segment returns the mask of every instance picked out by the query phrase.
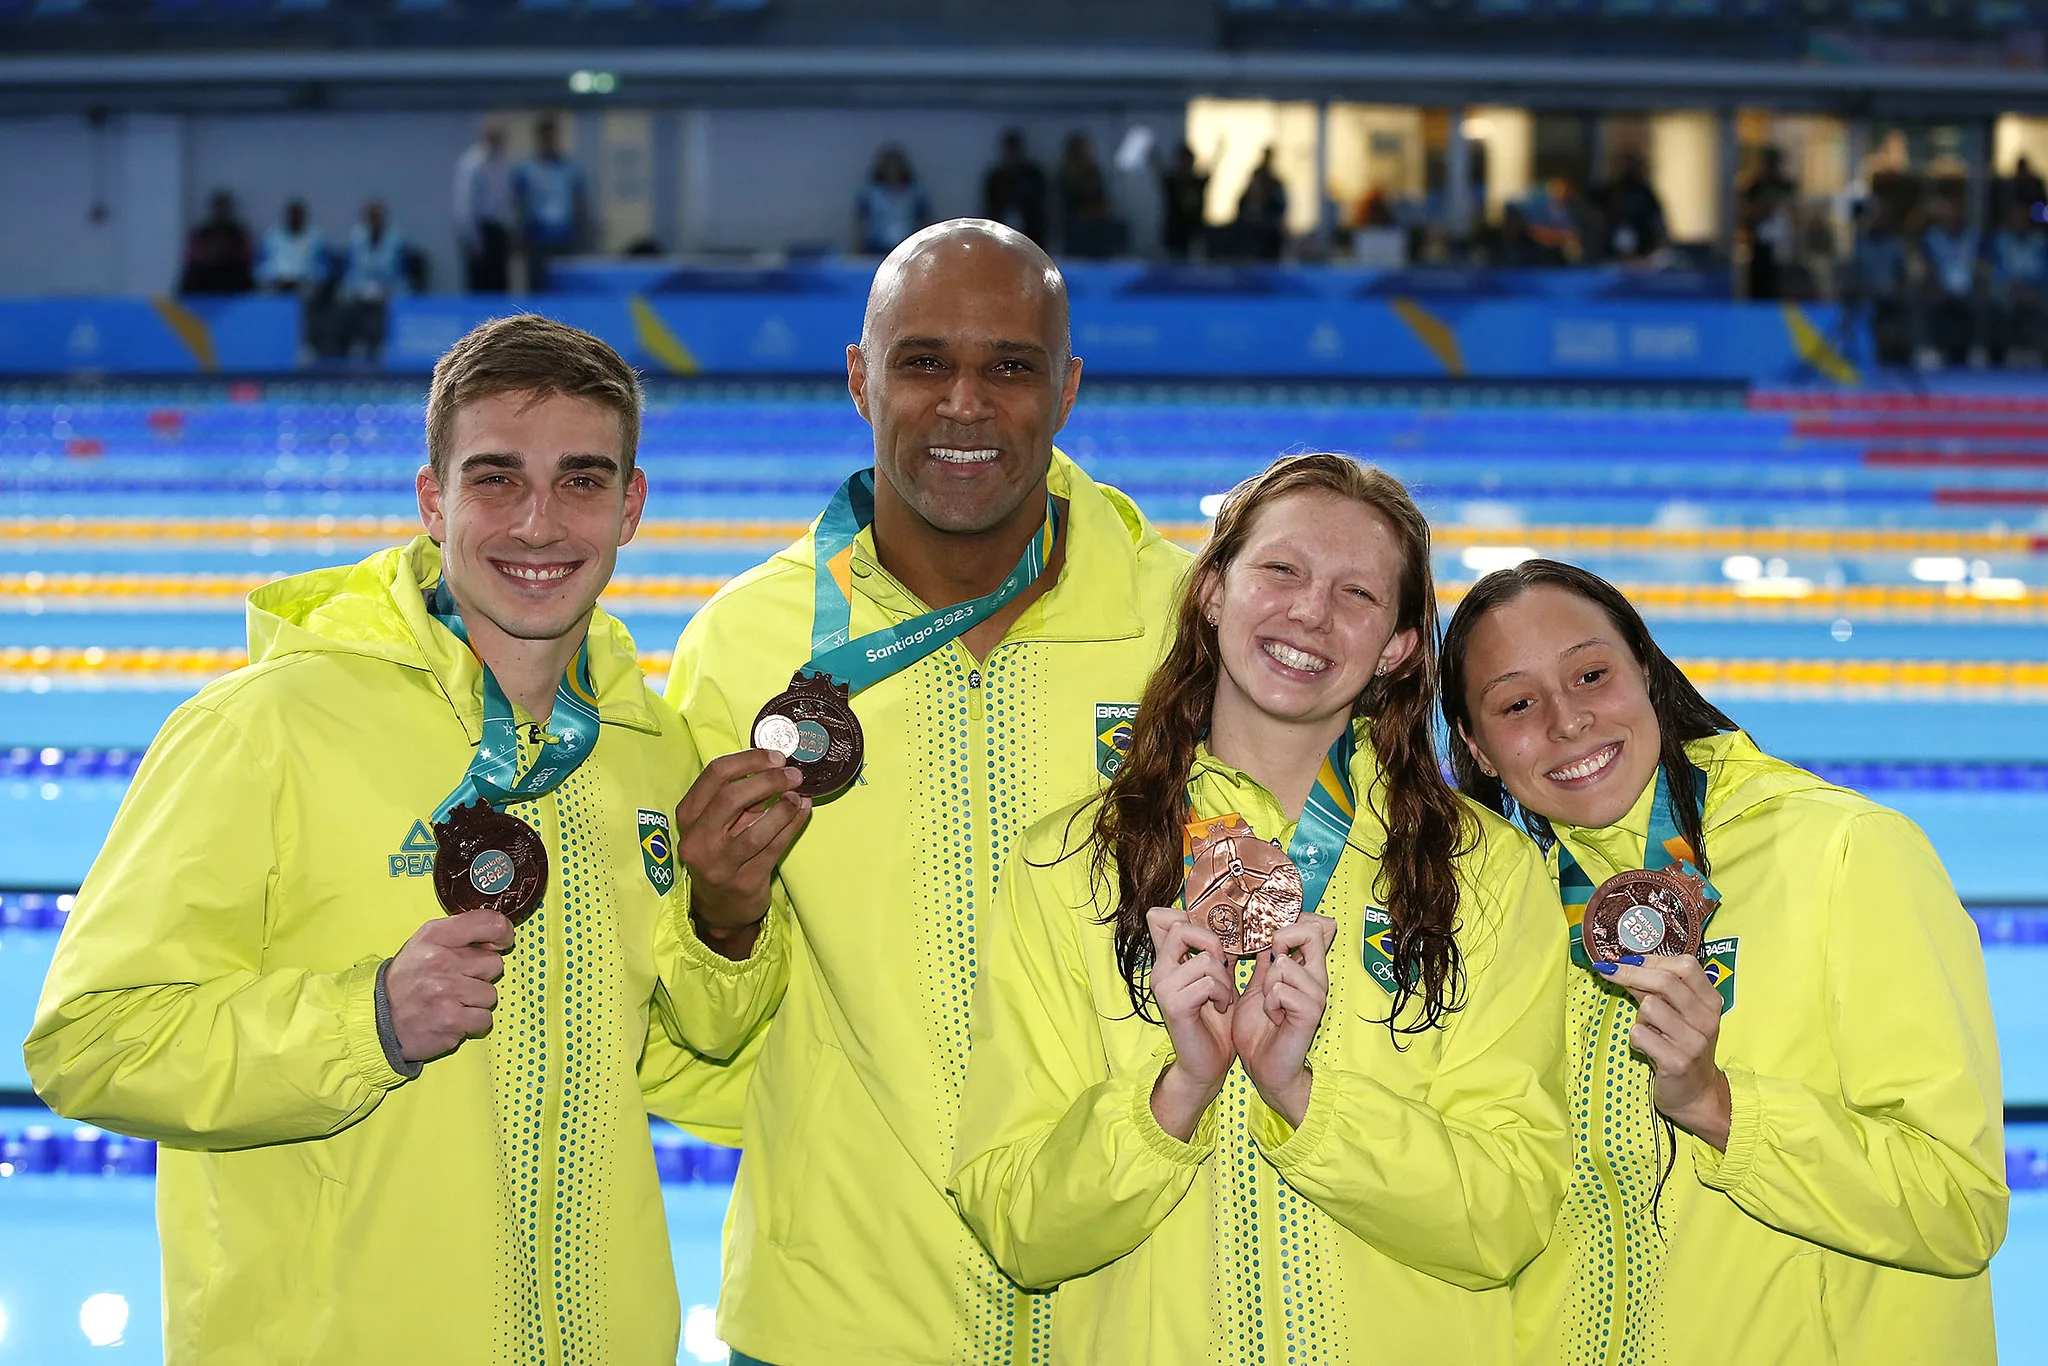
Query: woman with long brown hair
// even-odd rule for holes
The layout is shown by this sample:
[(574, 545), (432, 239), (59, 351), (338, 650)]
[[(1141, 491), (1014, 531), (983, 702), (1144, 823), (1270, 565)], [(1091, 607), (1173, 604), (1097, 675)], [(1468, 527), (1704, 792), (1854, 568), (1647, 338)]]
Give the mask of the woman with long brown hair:
[(1145, 690), (1121, 766), (1103, 794), (1038, 822), (1013, 856), (983, 933), (953, 1187), (962, 1212), (1008, 1275), (1027, 1287), (1062, 1287), (1046, 1360), (1059, 1363), (1509, 1363), (1513, 1344), (1505, 1282), (1542, 1247), (1564, 1172), (1560, 1019), (1564, 960), (1542, 864), (1502, 820), (1460, 800), (1444, 781), (1431, 739), (1436, 621), (1427, 524), (1397, 480), (1338, 455), (1287, 456), (1228, 496), (1181, 597), (1175, 642)]
[(1664, 655), (1627, 597), (1593, 573), (1558, 561), (1531, 560), (1480, 579), (1461, 604), (1444, 639), (1442, 698), (1460, 787), (1502, 815), (1514, 814), (1550, 855), (1564, 912), (1551, 931), (1575, 959), (1567, 1000), (1575, 1164), (1555, 1234), (1514, 1288), (1521, 1359), (1533, 1366), (1717, 1366), (1728, 1362), (1989, 1365), (1995, 1360), (1988, 1267), (2007, 1219), (1997, 1055), (1979, 941), (1926, 837), (1904, 817), (1763, 752)]

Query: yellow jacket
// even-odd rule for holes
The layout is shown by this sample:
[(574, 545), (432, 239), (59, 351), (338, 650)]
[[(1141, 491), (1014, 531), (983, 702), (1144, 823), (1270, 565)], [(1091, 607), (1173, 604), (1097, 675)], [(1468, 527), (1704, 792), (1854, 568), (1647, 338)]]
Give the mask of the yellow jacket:
[[(1672, 1150), (1652, 1110), (1650, 1068), (1626, 1046), (1636, 1011), (1630, 997), (1575, 968), (1570, 983), (1571, 1094), (1580, 1153), (1552, 1243), (1516, 1284), (1517, 1329), (1527, 1362), (1595, 1366), (1839, 1362), (1865, 1366), (1987, 1366), (1995, 1360), (1988, 1264), (2003, 1237), (2007, 1214), (1999, 1069), (1979, 940), (1926, 837), (1905, 817), (1763, 753), (1741, 732), (1686, 747), (1708, 777), (1703, 844), (1722, 904), (1706, 931), (1725, 1004), (1716, 1056), (1729, 1077), (1734, 1115), (1726, 1154), (1680, 1131), (1674, 1168), (1652, 1209), (1657, 1178)], [(1648, 788), (1622, 823), (1602, 830), (1557, 829), (1592, 882), (1641, 865), (1653, 791)]]
[(540, 831), (550, 855), (549, 894), (508, 955), (493, 1030), (406, 1080), (385, 1061), (372, 1008), (377, 966), (440, 911), (432, 889), (431, 814), (463, 776), (481, 724), (481, 671), (473, 655), (425, 611), (421, 589), (439, 577), (438, 551), (424, 538), (358, 564), (279, 581), (250, 599), (251, 663), (178, 708), (152, 746), (64, 929), (25, 1051), (37, 1091), (62, 1115), (161, 1142), (158, 1197), (171, 1363), (673, 1363), (679, 1316), (663, 1210), (635, 1069), (653, 1018), (678, 1040), (716, 1054), (734, 1049), (781, 988), (787, 940), (773, 931), (752, 963), (722, 972), (720, 991), (671, 994), (662, 983), (693, 953), (670, 850), (642, 840), (673, 808), (700, 765), (684, 728), (644, 683), (629, 636), (601, 611), (591, 623), (590, 666), (603, 724), (592, 756), (554, 794), (509, 808)]
[[(1237, 1063), (1188, 1144), (1175, 1140), (1153, 1119), (1149, 1096), (1172, 1051), (1165, 1028), (1135, 1018), (1115, 960), (1103, 889), (1090, 881), (1086, 807), (1069, 808), (1034, 825), (1008, 868), (987, 931), (976, 993), (973, 1050), (953, 1183), (963, 1214), (1009, 1274), (1028, 1287), (1060, 1286), (1049, 1361), (1063, 1365), (1220, 1363), (1505, 1366), (1513, 1358), (1508, 1279), (1537, 1253), (1551, 1224), (1567, 1167), (1559, 1018), (1566, 958), (1540, 859), (1500, 818), (1473, 810), (1481, 841), (1458, 865), (1465, 1004), (1440, 1028), (1396, 1041), (1385, 1022), (1392, 997), (1364, 965), (1362, 950), (1384, 831), (1365, 801), (1320, 908), (1337, 920), (1328, 1006), (1310, 1054), (1315, 1086), (1299, 1131), (1268, 1109)], [(1287, 843), (1294, 826), (1258, 783), (1203, 753), (1192, 790), (1197, 815), (1241, 814), (1258, 834)], [(1354, 790), (1369, 793), (1378, 773), (1369, 743), (1354, 758)]]
[[(1028, 821), (1099, 786), (1123, 708), (1138, 701), (1188, 557), (1146, 524), (1132, 502), (1056, 455), (1051, 490), (1068, 501), (1064, 566), (1056, 585), (1028, 608), (983, 662), (957, 642), (853, 697), (866, 739), (864, 771), (844, 794), (819, 806), (779, 869), (780, 896), (794, 913), (789, 993), (765, 1033), (734, 1068), (686, 1067), (653, 1095), (656, 1111), (710, 1134), (732, 1127), (743, 1095), (745, 1148), (727, 1230), (719, 1332), (734, 1347), (777, 1366), (903, 1366), (907, 1363), (1029, 1363), (1049, 1324), (1047, 1297), (1020, 1295), (963, 1226), (946, 1193), (981, 922), (992, 904), (997, 870)], [(747, 746), (755, 714), (808, 658), (814, 602), (812, 540), (808, 537), (728, 585), (683, 631), (669, 693), (707, 757)], [(852, 559), (852, 630), (856, 636), (924, 611), (874, 560), (871, 537), (862, 534)]]

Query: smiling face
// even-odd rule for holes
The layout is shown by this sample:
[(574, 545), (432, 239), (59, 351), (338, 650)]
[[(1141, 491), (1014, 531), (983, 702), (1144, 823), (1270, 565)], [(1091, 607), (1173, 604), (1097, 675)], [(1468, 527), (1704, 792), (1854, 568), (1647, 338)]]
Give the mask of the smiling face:
[(1403, 559), (1396, 530), (1383, 514), (1357, 501), (1317, 489), (1281, 495), (1257, 511), (1240, 552), (1202, 591), (1203, 612), (1215, 624), (1220, 665), (1213, 723), (1217, 728), (1276, 722), (1306, 726), (1340, 724), (1377, 672), (1393, 669), (1418, 646), (1416, 629), (1397, 629)]
[(893, 262), (884, 265), (862, 345), (848, 348), (849, 390), (861, 414), (873, 426), (876, 470), (901, 502), (932, 528), (954, 534), (980, 534), (1039, 517), (1054, 438), (1066, 422), (1077, 392), (1081, 362), (1068, 356), (1064, 296), (1045, 278), (1049, 263), (986, 231), (960, 231), (916, 247), (890, 278)]
[(636, 468), (626, 474), (620, 416), (600, 403), (581, 397), (514, 392), (478, 399), (456, 412), (443, 477), (423, 467), (416, 484), (426, 530), (443, 548), (444, 572), (473, 637), (493, 631), (517, 641), (549, 641), (580, 634), (615, 565), (618, 550), (636, 531), (646, 497), (645, 475)]
[(1477, 763), (1523, 807), (1553, 821), (1586, 828), (1605, 828), (1623, 819), (1651, 781), (1660, 762), (1661, 734), (1643, 669), (1606, 613), (1596, 603), (1564, 588), (1538, 584), (1489, 612), (1473, 628), (1465, 655), (1466, 705), (1472, 728), (1463, 738)]

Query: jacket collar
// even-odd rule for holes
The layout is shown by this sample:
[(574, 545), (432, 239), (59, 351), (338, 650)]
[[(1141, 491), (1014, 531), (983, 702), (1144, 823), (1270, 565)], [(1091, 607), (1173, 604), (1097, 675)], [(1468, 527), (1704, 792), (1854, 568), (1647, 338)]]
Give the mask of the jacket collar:
[[(1747, 734), (1738, 730), (1686, 743), (1685, 754), (1707, 775), (1703, 832), (1711, 865), (1714, 835), (1739, 820), (1761, 804), (1790, 793), (1831, 787), (1818, 777), (1761, 751)], [(1647, 838), (1656, 783), (1654, 775), (1624, 817), (1613, 825), (1597, 829), (1554, 824), (1554, 832), (1579, 856), (1590, 852), (1616, 870), (1640, 867)]]
[[(1160, 537), (1125, 494), (1095, 482), (1066, 455), (1055, 449), (1048, 475), (1049, 493), (1065, 501), (1064, 561), (1056, 583), (1024, 612), (1005, 637), (1010, 640), (1103, 641), (1142, 636), (1147, 624), (1138, 609), (1137, 579), (1139, 551)], [(852, 565), (854, 590), (897, 619), (930, 611), (881, 566), (876, 555), (871, 526), (855, 540)], [(811, 535), (794, 550), (807, 570), (814, 566), (815, 524)]]
[[(317, 571), (269, 584), (249, 595), (250, 658), (257, 660), (297, 653), (343, 653), (375, 658), (430, 674), (473, 742), (482, 735), (482, 667), (476, 656), (427, 611), (423, 593), (441, 577), (441, 553), (432, 540), (422, 534), (406, 546), (382, 551), (353, 566)], [(597, 607), (589, 624), (590, 670), (602, 722), (658, 734), (662, 728), (639, 665), (633, 641), (621, 623)]]

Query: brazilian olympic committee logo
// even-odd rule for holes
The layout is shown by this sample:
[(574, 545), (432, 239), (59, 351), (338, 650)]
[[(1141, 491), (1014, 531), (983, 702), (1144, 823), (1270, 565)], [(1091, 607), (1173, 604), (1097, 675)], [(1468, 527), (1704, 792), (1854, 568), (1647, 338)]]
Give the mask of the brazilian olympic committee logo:
[(1098, 775), (1105, 780), (1113, 779), (1121, 767), (1131, 742), (1132, 726), (1138, 711), (1136, 703), (1109, 703), (1099, 702), (1094, 705), (1095, 755)]
[(1734, 1008), (1736, 1001), (1737, 954), (1739, 946), (1739, 936), (1706, 941), (1701, 950), (1707, 977), (1721, 997), (1723, 1015)]
[(675, 854), (670, 814), (644, 808), (637, 811), (639, 843), (643, 858), (643, 867), (649, 881), (659, 894), (665, 896), (676, 882)]

